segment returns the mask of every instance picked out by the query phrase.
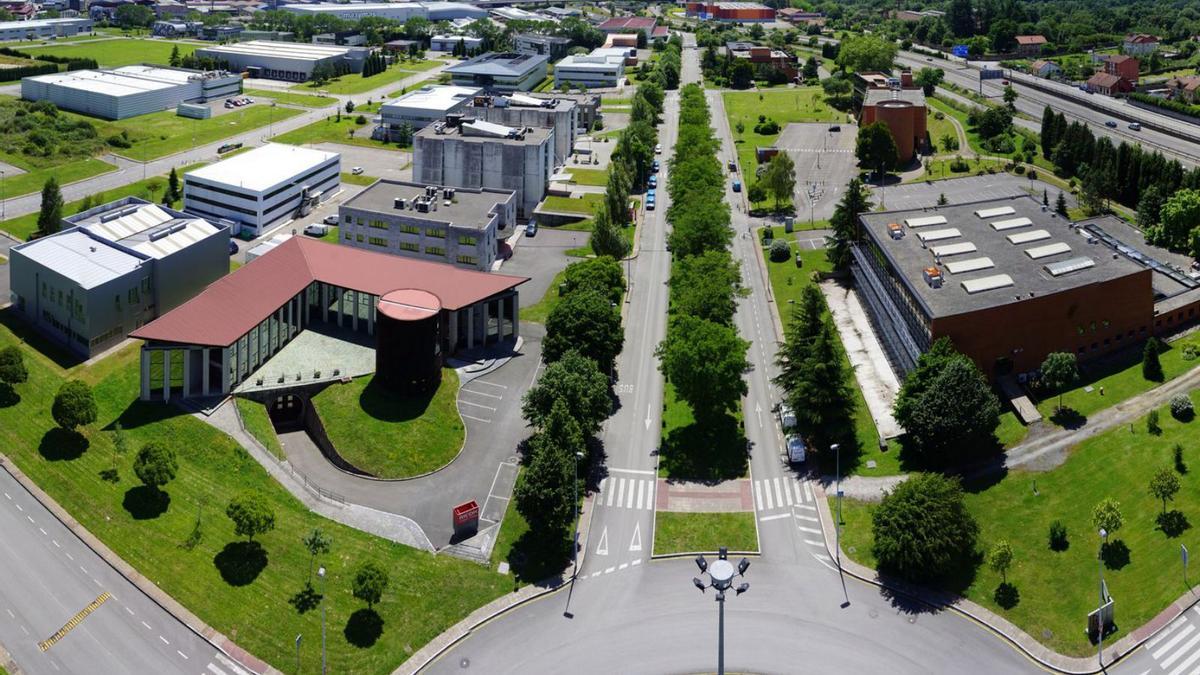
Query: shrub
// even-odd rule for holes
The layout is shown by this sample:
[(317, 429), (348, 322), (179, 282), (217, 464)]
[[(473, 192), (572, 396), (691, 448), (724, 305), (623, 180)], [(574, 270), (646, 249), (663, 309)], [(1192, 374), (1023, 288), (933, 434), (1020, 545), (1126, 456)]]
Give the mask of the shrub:
[(1049, 530), (1049, 549), (1056, 551), (1065, 551), (1069, 546), (1068, 536), (1066, 527), (1061, 521), (1056, 520), (1051, 523)]
[(1170, 399), (1170, 410), (1173, 417), (1181, 421), (1186, 421), (1191, 420), (1194, 416), (1194, 408), (1191, 398), (1186, 394), (1177, 394)]
[(1160, 418), (1159, 414), (1157, 410), (1151, 410), (1147, 416), (1147, 420), (1146, 424), (1148, 433), (1153, 435), (1157, 435), (1161, 433)]
[(959, 155), (955, 159), (950, 162), (949, 167), (950, 171), (954, 173), (963, 173), (969, 171), (969, 163)]
[(755, 133), (762, 135), (774, 135), (779, 133), (780, 127), (778, 123), (772, 119), (768, 119), (755, 125), (754, 129)]
[(874, 551), (882, 571), (894, 573), (906, 579), (916, 581), (940, 578), (956, 569), (974, 553), (978, 527), (966, 506), (962, 489), (957, 479), (930, 473), (916, 473), (887, 493), (873, 515)]
[(1014, 167), (1014, 172), (1018, 175), (1024, 175), (1026, 170), (1024, 165), (1019, 164)]
[(130, 148), (132, 144), (128, 137), (127, 131), (123, 131), (118, 134), (111, 135), (106, 139), (106, 143), (111, 146), (117, 148), (126, 149)]
[(769, 250), (769, 257), (772, 262), (784, 262), (790, 257), (791, 251), (787, 241), (782, 240), (774, 240), (771, 244)]
[(1038, 174), (1036, 170), (1029, 170), (1028, 175), (1028, 176), (1031, 181), (1039, 179), (1038, 178)]
[(763, 244), (767, 244), (773, 240), (774, 240), (774, 230), (773, 226), (767, 225), (762, 230), (761, 236)]
[(367, 121), (366, 116), (359, 114), (355, 119), (355, 125), (365, 125)]

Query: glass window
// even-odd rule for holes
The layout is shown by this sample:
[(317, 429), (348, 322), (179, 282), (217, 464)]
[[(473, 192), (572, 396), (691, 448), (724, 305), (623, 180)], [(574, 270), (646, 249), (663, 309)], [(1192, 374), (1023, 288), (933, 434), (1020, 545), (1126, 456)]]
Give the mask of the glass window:
[(369, 237), (368, 242), (372, 245), (380, 247), (387, 247), (388, 243), (387, 239), (380, 237)]
[(464, 235), (458, 237), (458, 243), (461, 245), (473, 246), (477, 244), (477, 237)]
[(411, 251), (415, 252), (419, 251), (419, 245), (415, 242), (399, 242), (399, 250)]

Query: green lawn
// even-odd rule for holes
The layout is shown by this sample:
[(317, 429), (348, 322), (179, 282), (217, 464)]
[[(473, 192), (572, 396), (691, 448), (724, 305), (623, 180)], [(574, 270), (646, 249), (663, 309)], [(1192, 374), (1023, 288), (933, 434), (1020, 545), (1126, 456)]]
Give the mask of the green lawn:
[(757, 534), (753, 512), (708, 513), (694, 512), (671, 512), (661, 511), (656, 514), (654, 542), (654, 555), (695, 552), (714, 553), (724, 545), (731, 551), (758, 551)]
[(952, 156), (939, 159), (929, 160), (929, 168), (927, 173), (906, 179), (903, 183), (912, 183), (953, 179), (976, 175), (981, 170), (991, 169), (996, 172), (1002, 172), (1008, 163), (1006, 160), (999, 160), (989, 159), (983, 160), (976, 158), (970, 159), (963, 157), (968, 167), (967, 171), (961, 172), (954, 172), (951, 165), (955, 160)]
[(745, 477), (748, 461), (747, 443), (741, 421), (741, 412), (721, 418), (706, 419), (698, 424), (686, 402), (676, 396), (673, 385), (668, 381), (664, 388), (662, 443), (660, 449), (659, 477), (701, 481), (724, 480)]
[[(493, 569), (502, 561), (509, 562), (512, 590), (516, 591), (522, 586), (543, 581), (559, 574), (571, 564), (571, 540), (566, 538), (561, 542), (546, 542), (530, 533), (530, 526), (517, 509), (515, 500), (509, 498), (500, 531), (496, 539), (491, 558)], [(516, 485), (524, 479), (524, 469), (520, 469)], [(584, 496), (581, 490), (580, 496), (581, 502)]]
[(544, 324), (548, 316), (560, 300), (558, 289), (565, 280), (565, 268), (555, 276), (542, 298), (535, 304), (520, 310), (520, 320)]
[(608, 179), (608, 171), (596, 169), (576, 168), (572, 166), (566, 166), (563, 171), (569, 172), (572, 177), (571, 182), (582, 185), (601, 186), (606, 186)]
[[(347, 144), (378, 149), (401, 150), (398, 145), (371, 139), (371, 135), (373, 128), (369, 120), (379, 103), (375, 103), (370, 106), (358, 106), (352, 114), (341, 113), (340, 121), (336, 115), (329, 115), (324, 119), (274, 137), (270, 140), (276, 142), (297, 145), (315, 144), (325, 142)], [(357, 122), (360, 115), (365, 119), (362, 125)]]
[(360, 186), (366, 186), (374, 183), (379, 179), (376, 177), (360, 174), (356, 175), (349, 172), (342, 172), (340, 175), (341, 182), (348, 184)]
[(284, 105), (292, 105), (311, 108), (320, 108), (336, 104), (338, 99), (325, 96), (279, 91), (267, 90), (245, 89), (243, 93), (256, 99), (270, 99)]
[(365, 93), (397, 82), (420, 72), (424, 72), (441, 65), (440, 61), (427, 60), (415, 62), (402, 62), (391, 66), (383, 72), (367, 77), (354, 73), (348, 74), (319, 85), (313, 82), (307, 82), (295, 85), (290, 89), (298, 91), (316, 91), (332, 94), (352, 95)]
[[(303, 633), (305, 670), (315, 668), (322, 611), (301, 601), (311, 563), (300, 539), (318, 526), (332, 539), (332, 552), (318, 561), (328, 569), (327, 611), (329, 672), (388, 674), (417, 649), (480, 606), (509, 591), (509, 582), (487, 568), (447, 556), (433, 556), (341, 525), (314, 514), (282, 488), (256, 461), (224, 434), (172, 406), (139, 402), (138, 347), (128, 347), (89, 367), (64, 368), (33, 348), (41, 345), (60, 362), (68, 360), (7, 311), (0, 312), (0, 348), (23, 341), (30, 380), (15, 387), (19, 402), (7, 398), (0, 406), (0, 444), (6, 456), (82, 524), (146, 578), (245, 649), (280, 668), (292, 668), (295, 654), (292, 637)], [(99, 420), (84, 430), (85, 447), (71, 434), (56, 429), (49, 412), (54, 394), (68, 376), (82, 379), (94, 386)], [(178, 476), (165, 487), (165, 498), (140, 488), (131, 468), (137, 448), (152, 440), (170, 444), (179, 460)], [(232, 497), (248, 489), (261, 493), (274, 513), (276, 528), (249, 545), (236, 535), (224, 509)], [(372, 613), (350, 593), (353, 568), (366, 561), (377, 561), (390, 573), (391, 583)], [(117, 420), (123, 425), (130, 450), (118, 460), (118, 483), (101, 478), (113, 463), (112, 426)]]
[[(179, 116), (171, 109), (110, 123), (114, 127), (127, 132), (134, 147), (127, 149), (114, 149), (115, 153), (138, 160), (153, 159), (185, 151), (198, 146), (218, 141), (240, 133), (255, 129), (298, 115), (303, 112), (294, 108), (265, 105), (254, 105), (234, 110), (202, 121)], [(264, 136), (270, 130), (264, 128)]]
[(195, 51), (199, 45), (192, 43), (142, 39), (116, 38), (116, 39), (61, 45), (57, 44), (44, 47), (21, 48), (22, 51), (33, 56), (46, 55), (58, 56), (66, 58), (94, 58), (101, 67), (115, 67), (145, 63), (166, 65), (173, 50), (177, 45), (180, 56), (185, 56)]
[[(564, 197), (555, 195), (547, 196), (544, 200), (542, 206), (544, 210), (568, 213), (576, 213), (589, 218), (594, 214), (596, 206), (604, 200), (605, 195), (598, 193), (584, 193), (579, 197)], [(576, 228), (568, 228), (563, 225), (564, 229), (590, 229), (590, 221), (588, 227)]]
[(100, 159), (91, 158), (69, 162), (62, 165), (31, 170), (26, 173), (4, 178), (0, 182), (0, 187), (6, 199), (40, 191), (47, 180), (51, 177), (56, 178), (61, 186), (115, 170), (116, 166)]
[[(929, 97), (926, 102), (931, 110), (941, 112), (947, 116), (951, 116), (958, 120), (965, 132), (970, 149), (985, 156), (994, 156), (998, 154), (983, 148), (982, 137), (968, 124), (968, 113), (958, 109), (957, 102), (953, 104), (935, 97)], [(1037, 141), (1036, 135), (1014, 126), (1009, 135), (1015, 149), (1020, 151), (1025, 137)], [(1042, 156), (1039, 148), (1035, 155), (1034, 164), (1040, 169), (1051, 173), (1054, 168), (1052, 164)], [(965, 152), (967, 148), (960, 148), (960, 152)]]
[(388, 94), (388, 97), (399, 97), (406, 93), (420, 89), (426, 86), (433, 85), (438, 83), (437, 79), (429, 78), (431, 79), (425, 79), (397, 90)]
[[(927, 132), (931, 145), (936, 148), (935, 154), (951, 154), (965, 150), (948, 150), (943, 146), (942, 137), (948, 135), (958, 141), (957, 131), (951, 119), (939, 110), (929, 110), (927, 117)], [(938, 112), (942, 114), (942, 119), (937, 119)]]
[[(1112, 554), (1104, 576), (1118, 609), (1118, 634), (1107, 639), (1110, 643), (1149, 620), (1185, 591), (1180, 567), (1180, 544), (1194, 550), (1200, 543), (1200, 532), (1190, 527), (1170, 538), (1156, 524), (1163, 503), (1151, 496), (1147, 487), (1155, 470), (1173, 467), (1172, 446), (1182, 444), (1184, 463), (1193, 469), (1179, 476), (1183, 488), (1167, 509), (1181, 511), (1185, 519), (1200, 516), (1200, 459), (1195, 443), (1197, 421), (1182, 423), (1173, 419), (1165, 407), (1160, 410), (1162, 435), (1148, 435), (1144, 419), (1134, 423), (1132, 432), (1123, 426), (1082, 442), (1063, 466), (1045, 473), (1011, 473), (996, 484), (967, 494), (968, 507), (980, 524), (980, 542), (984, 547), (1001, 538), (1009, 539), (1016, 557), (1007, 579), (1019, 592), (1019, 603), (1010, 609), (1000, 607), (993, 596), (1001, 578), (986, 567), (979, 568), (964, 595), (1009, 619), (1054, 650), (1080, 657), (1095, 652), (1081, 630), (1086, 614), (1095, 607), (1097, 582), (1096, 556), (1099, 542), (1091, 521), (1091, 509), (1108, 496), (1119, 501), (1125, 524), (1110, 537)], [(870, 547), (869, 505), (849, 503), (846, 508), (846, 545), (857, 549), (852, 555), (865, 564), (871, 564)], [(1053, 520), (1061, 520), (1068, 530), (1069, 548), (1059, 553), (1048, 548), (1048, 527)]]
[(284, 453), (264, 404), (253, 400), (237, 397), (234, 400), (247, 432), (257, 440), (268, 450), (277, 457), (284, 458)]
[(332, 443), (342, 457), (355, 467), (381, 478), (401, 478), (415, 476), (439, 469), (453, 460), (462, 447), (466, 432), (456, 406), (458, 378), (454, 369), (445, 368), (440, 386), (432, 395), (403, 397), (375, 384), (373, 377), (360, 377), (347, 384), (332, 384), (311, 399)]
[[(764, 91), (726, 92), (722, 94), (730, 128), (734, 135), (740, 165), (746, 176), (753, 176), (756, 165), (755, 147), (771, 147), (778, 141), (779, 134), (763, 135), (753, 131), (761, 114), (779, 123), (781, 133), (789, 122), (836, 122), (845, 120), (846, 115), (826, 104), (820, 87), (802, 87), (788, 90)], [(744, 126), (743, 132), (738, 134), (737, 125), (740, 121)]]

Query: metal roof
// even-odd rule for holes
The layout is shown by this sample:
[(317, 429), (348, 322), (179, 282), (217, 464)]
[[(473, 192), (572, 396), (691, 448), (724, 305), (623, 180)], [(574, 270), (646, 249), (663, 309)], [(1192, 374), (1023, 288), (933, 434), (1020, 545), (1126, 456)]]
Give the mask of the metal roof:
[(990, 225), (995, 231), (1003, 231), (1025, 227), (1032, 225), (1033, 221), (1026, 217), (1015, 218), (991, 222)]
[(72, 229), (55, 235), (42, 238), (13, 249), (31, 260), (47, 267), (75, 282), (83, 289), (94, 288), (121, 277), (137, 269), (144, 262), (137, 257), (105, 242), (92, 237), (78, 229)]
[(327, 152), (303, 147), (281, 144), (270, 143), (227, 159), (189, 172), (184, 175), (185, 184), (189, 179), (198, 179), (212, 183), (239, 187), (248, 190), (263, 191), (304, 174), (331, 159), (339, 157), (338, 153)]
[(943, 265), (949, 273), (954, 274), (966, 273), (995, 267), (992, 259), (988, 257), (979, 257), (970, 259), (953, 262), (948, 262)]
[(464, 101), (483, 92), (480, 88), (450, 85), (428, 85), (385, 103), (380, 110), (381, 114), (388, 110), (405, 109), (414, 109), (447, 112)]
[[(328, 58), (345, 56), (351, 49), (350, 47), (318, 44), (255, 40), (251, 41), (201, 47), (206, 53), (277, 57), (315, 61)], [(346, 8), (354, 5), (345, 5)]]
[(1014, 283), (1012, 278), (1006, 274), (999, 274), (985, 277), (965, 280), (961, 282), (962, 287), (967, 293), (972, 294), (1012, 286)]
[(1051, 237), (1050, 233), (1043, 229), (1036, 230), (1005, 235), (1009, 242), (1015, 245), (1025, 244), (1043, 240)]
[(1064, 242), (1053, 243), (1031, 248), (1025, 250), (1026, 255), (1035, 260), (1043, 258), (1070, 252), (1071, 250), (1070, 246)]
[(85, 218), (74, 217), (68, 220), (98, 237), (115, 242), (156, 259), (160, 259), (185, 248), (216, 233), (221, 229), (201, 218), (183, 217), (182, 213), (165, 209), (158, 205), (138, 200), (134, 202), (115, 202), (112, 207), (88, 211)]
[(443, 71), (451, 74), (482, 75), (517, 77), (525, 75), (549, 62), (550, 57), (546, 55), (515, 53), (499, 53), (489, 52), (450, 67)]
[(1004, 215), (1011, 215), (1015, 213), (1015, 209), (1009, 206), (1005, 206), (1003, 207), (999, 207), (984, 209), (979, 209), (974, 212), (977, 217), (985, 219), (988, 219)]

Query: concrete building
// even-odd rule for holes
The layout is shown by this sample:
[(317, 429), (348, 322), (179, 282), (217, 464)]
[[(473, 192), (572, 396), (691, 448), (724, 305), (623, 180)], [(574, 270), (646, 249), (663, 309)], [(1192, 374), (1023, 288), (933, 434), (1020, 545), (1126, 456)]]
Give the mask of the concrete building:
[[(822, 12), (814, 12), (796, 8), (787, 7), (777, 10), (777, 18), (790, 23), (797, 24), (824, 26), (827, 20), (825, 16)], [(910, 19), (901, 15), (914, 14), (926, 14), (926, 12), (912, 12), (901, 11), (897, 12), (893, 12), (894, 17), (904, 21), (919, 20), (919, 19)], [(937, 12), (937, 14), (945, 14), (942, 12)]]
[(340, 154), (281, 144), (268, 144), (187, 173), (183, 176), (184, 204), (185, 211), (209, 218), (230, 220), (240, 224), (240, 228), (257, 235), (262, 234), (274, 222), (306, 215), (317, 205), (333, 196), (340, 188)]
[(462, 86), (473, 86), (501, 92), (529, 91), (546, 78), (548, 66), (549, 57), (544, 55), (488, 52), (448, 68), (443, 72), (450, 74), (454, 84)]
[[(436, 345), (430, 345), (445, 357), (463, 349), (517, 339), (519, 328), (517, 287), (527, 278), (473, 271), (449, 265), (388, 255), (294, 236), (262, 257), (216, 281), (186, 303), (131, 333), (144, 342), (141, 353), (140, 386), (142, 400), (168, 401), (174, 398), (226, 396), (242, 383), (251, 382), (255, 373), (306, 328), (319, 326), (375, 336), (381, 317), (436, 315)], [(396, 290), (423, 291), (434, 298), (421, 303), (385, 302)], [(393, 358), (402, 358), (407, 350), (388, 349)], [(380, 339), (389, 332), (380, 326)], [(420, 358), (409, 349), (408, 356)]]
[(239, 95), (242, 91), (242, 79), (239, 75), (224, 71), (203, 71), (147, 65), (131, 65), (115, 69), (79, 70), (22, 78), (21, 97), (32, 101), (48, 100), (62, 109), (112, 120), (118, 120), (174, 108), (185, 102), (199, 102)]
[(514, 48), (518, 53), (543, 55), (547, 56), (553, 61), (566, 57), (571, 47), (570, 39), (562, 37), (529, 33), (523, 33), (514, 37)]
[(1144, 340), (1154, 328), (1155, 300), (1151, 268), (1106, 245), (1094, 231), (1073, 224), (1042, 207), (1040, 200), (1024, 196), (921, 210), (862, 214), (860, 240), (853, 248), (852, 271), (857, 289), (895, 369), (905, 374), (933, 341), (946, 335), (990, 377), (1036, 370), (1049, 352), (1066, 351), (1086, 360)]
[(315, 2), (280, 5), (278, 9), (300, 15), (315, 16), (331, 16), (352, 22), (367, 17), (375, 17), (395, 20), (401, 23), (415, 17), (428, 19), (433, 22), (467, 18), (472, 20), (486, 18), (487, 10), (468, 3), (452, 2), (427, 2), (353, 3)]
[(566, 82), (573, 87), (604, 88), (619, 86), (624, 79), (627, 50), (620, 48), (605, 49), (600, 48), (587, 55), (569, 55), (560, 60), (554, 67), (555, 88)]
[(775, 10), (762, 4), (751, 2), (686, 2), (686, 16), (700, 19), (726, 22), (741, 23), (774, 22), (775, 18)]
[(517, 193), (517, 217), (529, 218), (537, 204), (543, 199), (554, 168), (554, 129), (533, 127), (515, 128), (484, 121), (435, 123), (418, 132), (414, 138), (413, 177), (418, 184), (507, 190)]
[(1130, 85), (1136, 87), (1139, 78), (1140, 70), (1140, 61), (1136, 58), (1126, 55), (1112, 55), (1103, 57), (1103, 72), (1112, 75), (1120, 77), (1128, 81)]
[(726, 53), (729, 58), (744, 59), (755, 65), (761, 64), (775, 68), (786, 74), (789, 80), (793, 80), (798, 76), (799, 72), (796, 59), (786, 52), (770, 47), (747, 42), (726, 42)]
[(450, 85), (428, 85), (393, 99), (387, 100), (380, 108), (380, 134), (393, 142), (405, 123), (409, 124), (415, 132), (436, 121), (443, 120), (449, 115), (463, 111), (482, 90), (475, 87), (465, 87)]
[(1133, 34), (1125, 37), (1122, 47), (1122, 53), (1134, 56), (1142, 56), (1150, 54), (1157, 50), (1160, 42), (1157, 36), (1145, 34)]
[(855, 74), (855, 93), (863, 98), (860, 119), (860, 127), (879, 121), (887, 125), (897, 145), (901, 162), (907, 162), (915, 159), (917, 153), (925, 148), (927, 133), (927, 111), (923, 89), (914, 85), (911, 71), (903, 71), (898, 78), (883, 73), (867, 72)]
[(154, 22), (151, 27), (153, 35), (166, 38), (197, 37), (201, 35), (203, 27), (203, 22), (197, 21), (171, 20), (160, 20)]
[(1200, 90), (1200, 76), (1194, 75), (1187, 75), (1170, 78), (1166, 83), (1166, 86), (1169, 97), (1173, 99), (1191, 104), (1196, 102), (1197, 98), (1197, 91)]
[(9, 266), (13, 308), (38, 329), (85, 360), (122, 341), (129, 332), (186, 301), (228, 271), (229, 228), (136, 198), (128, 197), (65, 218), (62, 232), (11, 248)]
[(1017, 55), (1026, 58), (1035, 57), (1041, 54), (1041, 50), (1047, 43), (1046, 37), (1039, 35), (1019, 35), (1015, 37), (1017, 44), (1016, 51)]
[(75, 18), (58, 18), (0, 22), (0, 40), (5, 41), (48, 39), (60, 37), (68, 37), (83, 33), (90, 33), (93, 29), (93, 20), (84, 16)]
[(1056, 62), (1045, 60), (1036, 60), (1030, 66), (1030, 72), (1035, 75), (1044, 78), (1058, 78), (1062, 76), (1062, 69)]
[(247, 71), (250, 76), (299, 82), (308, 80), (317, 66), (326, 65), (335, 70), (347, 70), (351, 72), (361, 72), (365, 60), (369, 53), (368, 48), (267, 41), (249, 41), (198, 48), (195, 52), (196, 57), (206, 57), (225, 62), (234, 71)]
[(311, 44), (342, 46), (365, 46), (367, 43), (366, 35), (357, 30), (347, 30), (312, 35)]
[(535, 127), (552, 128), (554, 132), (554, 162), (556, 166), (565, 165), (571, 154), (581, 129), (588, 130), (593, 122), (581, 117), (582, 105), (575, 98), (554, 94), (513, 94), (506, 96), (476, 96), (462, 112), (465, 116), (515, 128)]
[(642, 33), (649, 41), (657, 25), (657, 19), (653, 17), (624, 16), (607, 19), (597, 27), (603, 32), (608, 33)]
[(516, 223), (516, 196), (513, 191), (484, 188), (437, 187), (411, 182), (379, 180), (339, 207), (341, 244), (380, 252), (447, 263), (475, 270), (490, 271), (498, 257), (500, 242)]
[(430, 38), (430, 49), (434, 51), (453, 52), (456, 47), (461, 43), (469, 51), (473, 51), (477, 50), (483, 45), (483, 38), (467, 35), (440, 34), (442, 35), (435, 35)]
[(1122, 77), (1108, 73), (1097, 73), (1088, 79), (1085, 85), (1089, 91), (1107, 96), (1116, 96), (1133, 90), (1133, 85)]

